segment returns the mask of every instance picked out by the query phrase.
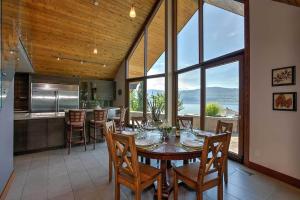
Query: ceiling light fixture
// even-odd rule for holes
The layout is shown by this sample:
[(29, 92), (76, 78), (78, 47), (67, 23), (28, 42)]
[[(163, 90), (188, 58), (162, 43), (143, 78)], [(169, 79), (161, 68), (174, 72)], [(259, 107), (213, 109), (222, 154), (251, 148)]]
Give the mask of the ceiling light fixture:
[(12, 50), (10, 50), (10, 54), (14, 54), (14, 51)]
[(98, 54), (98, 51), (96, 47), (95, 47), (93, 51), (94, 54)]
[(57, 61), (60, 61), (60, 57), (57, 57)]
[(96, 0), (94, 2), (95, 7), (96, 6), (100, 5), (98, 4), (100, 3)]
[(131, 18), (135, 18), (136, 17), (136, 13), (134, 5), (132, 4), (129, 14), (129, 15)]
[(104, 69), (106, 66), (106, 64), (103, 64)]

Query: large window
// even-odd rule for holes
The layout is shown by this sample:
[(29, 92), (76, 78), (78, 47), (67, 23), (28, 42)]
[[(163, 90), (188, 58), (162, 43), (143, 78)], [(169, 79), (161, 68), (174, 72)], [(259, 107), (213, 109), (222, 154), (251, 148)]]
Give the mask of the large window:
[(233, 0), (227, 0), (222, 2), (224, 4), (218, 3), (212, 4), (204, 3), (203, 10), (203, 28), (204, 56), (204, 60), (208, 60), (230, 53), (244, 48), (244, 11), (243, 13), (244, 8), (243, 4)]
[(241, 157), (241, 144), (242, 140), (240, 128), (241, 121), (240, 94), (241, 90), (239, 86), (240, 74), (242, 63), (244, 44), (244, 4), (234, 0), (230, 0), (212, 1), (204, 0), (202, 5), (198, 5), (199, 1), (189, 0), (177, 0), (177, 13), (176, 17), (177, 27), (177, 64), (175, 72), (177, 79), (177, 115), (193, 116), (194, 128), (200, 128), (212, 132), (216, 130), (217, 120), (234, 123), (233, 132), (230, 148), (230, 151)]
[(178, 74), (178, 101), (177, 105), (178, 115), (191, 116), (195, 117), (194, 118), (194, 127), (196, 128), (200, 128), (200, 101), (200, 91), (201, 93), (200, 86), (200, 71), (201, 70), (197, 69), (184, 73)]
[(128, 61), (128, 78), (144, 77), (144, 36), (142, 36), (136, 47)]
[[(165, 34), (166, 22), (166, 4), (165, 0), (162, 0), (159, 5), (153, 16), (146, 26), (140, 40), (137, 43), (135, 48), (131, 53), (127, 63), (127, 79), (129, 91), (128, 91), (129, 122), (131, 125), (131, 117), (137, 116), (138, 117), (145, 116), (150, 120), (161, 120), (165, 119), (165, 111), (166, 107), (165, 102), (165, 81), (166, 57), (165, 53), (166, 47), (166, 32)], [(153, 109), (157, 109), (157, 112), (153, 112)], [(155, 115), (155, 113), (160, 113), (160, 115)], [(147, 98), (143, 98), (145, 94)]]
[(147, 33), (148, 38), (147, 45), (147, 73), (148, 77), (150, 75), (161, 74), (165, 73), (165, 19), (165, 5), (164, 0), (161, 5), (153, 19), (149, 25)]
[[(153, 78), (147, 79), (147, 115), (148, 119), (152, 119), (154, 121), (162, 120), (165, 119), (165, 110), (166, 106), (165, 101), (165, 97), (166, 93), (165, 92), (165, 80), (164, 76), (159, 78)], [(153, 112), (155, 108), (156, 113), (157, 114), (153, 113)]]
[(136, 81), (132, 82), (129, 82), (129, 119), (131, 119), (131, 117), (142, 117), (143, 115), (144, 104), (143, 99), (144, 99), (143, 86), (143, 81)]
[(239, 120), (239, 62), (238, 61), (207, 69), (206, 72), (206, 95), (205, 126), (205, 130), (210, 131), (215, 131), (217, 122), (219, 120), (227, 122), (233, 123), (233, 132), (230, 147), (230, 151), (238, 154)]
[(194, 65), (199, 63), (199, 30), (198, 1), (192, 0), (177, 0), (177, 57), (177, 69), (180, 69)]

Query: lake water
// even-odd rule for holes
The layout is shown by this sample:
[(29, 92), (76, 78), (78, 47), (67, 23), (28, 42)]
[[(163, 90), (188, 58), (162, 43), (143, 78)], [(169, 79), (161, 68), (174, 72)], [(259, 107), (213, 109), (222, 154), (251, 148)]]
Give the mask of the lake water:
[[(200, 104), (183, 104), (184, 109), (180, 111), (179, 110), (179, 114), (187, 114), (200, 115)], [(238, 104), (221, 104), (221, 105), (224, 109), (227, 108), (231, 109), (237, 112), (239, 111), (239, 107)]]

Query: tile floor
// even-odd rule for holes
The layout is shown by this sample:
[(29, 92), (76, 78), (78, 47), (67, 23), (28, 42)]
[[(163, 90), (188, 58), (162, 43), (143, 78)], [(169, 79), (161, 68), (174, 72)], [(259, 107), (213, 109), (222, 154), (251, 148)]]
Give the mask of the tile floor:
[[(88, 146), (88, 149), (85, 153), (83, 147), (76, 147), (72, 149), (71, 155), (67, 155), (67, 151), (63, 149), (32, 154), (15, 157), (15, 167), (16, 177), (7, 197), (7, 200), (42, 200), (46, 199), (57, 200), (82, 200), (96, 200), (101, 199), (109, 200), (114, 199), (114, 183), (108, 184), (108, 166), (107, 149), (104, 143), (97, 144), (96, 150), (92, 150), (92, 145)], [(229, 181), (228, 185), (224, 187), (224, 200), (300, 200), (300, 190), (284, 183), (278, 181), (246, 168), (234, 162), (230, 161), (229, 166)], [(196, 193), (185, 187), (181, 186), (179, 193), (179, 199), (196, 199)], [(121, 199), (127, 200), (134, 199), (134, 194), (128, 189), (122, 186), (121, 193)], [(212, 189), (204, 193), (204, 200), (212, 200), (217, 199), (216, 189)], [(144, 192), (142, 199), (153, 199), (154, 188), (150, 188)]]

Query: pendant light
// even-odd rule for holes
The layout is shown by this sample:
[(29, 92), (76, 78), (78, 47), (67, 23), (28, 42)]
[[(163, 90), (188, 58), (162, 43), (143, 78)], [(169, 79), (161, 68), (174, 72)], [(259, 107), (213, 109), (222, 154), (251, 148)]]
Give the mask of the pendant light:
[(136, 17), (136, 13), (134, 5), (132, 4), (129, 14), (129, 15), (131, 18), (135, 18)]
[[(93, 54), (97, 55), (98, 54), (98, 50), (96, 44), (96, 27), (94, 30), (94, 45)], [(94, 8), (95, 11), (94, 16), (95, 16), (94, 20), (98, 19), (97, 18), (97, 13), (95, 9)], [(96, 26), (96, 23), (93, 25)]]
[(96, 47), (93, 49), (93, 52), (95, 55), (98, 54), (98, 51)]

